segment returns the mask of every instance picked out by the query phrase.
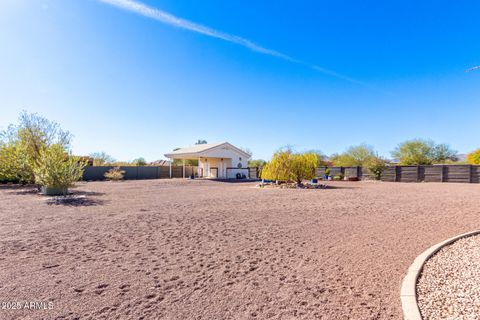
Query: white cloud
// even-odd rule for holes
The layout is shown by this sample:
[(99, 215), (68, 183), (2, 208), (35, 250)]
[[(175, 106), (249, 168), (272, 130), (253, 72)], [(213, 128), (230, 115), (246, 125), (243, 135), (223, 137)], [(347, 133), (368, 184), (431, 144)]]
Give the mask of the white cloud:
[(294, 63), (307, 66), (312, 69), (327, 75), (350, 82), (364, 85), (364, 83), (319, 66), (308, 64), (300, 60), (291, 57), (283, 53), (263, 47), (245, 38), (224, 32), (199, 24), (190, 21), (173, 15), (169, 13), (149, 6), (140, 2), (132, 0), (98, 0), (98, 1), (156, 20), (165, 24), (188, 30), (239, 45), (247, 48), (255, 52), (275, 57)]

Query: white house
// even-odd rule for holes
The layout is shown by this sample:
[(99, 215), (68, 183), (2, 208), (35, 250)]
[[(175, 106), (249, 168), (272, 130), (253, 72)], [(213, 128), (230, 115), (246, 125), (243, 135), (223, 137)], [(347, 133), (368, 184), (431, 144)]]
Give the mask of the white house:
[[(186, 160), (191, 159), (198, 160), (198, 177), (215, 178), (235, 178), (238, 173), (245, 174), (248, 178), (248, 161), (251, 155), (227, 142), (222, 142), (220, 143), (201, 144), (191, 147), (181, 148), (164, 155), (171, 160), (178, 159)], [(185, 176), (185, 169), (184, 171), (184, 178)]]

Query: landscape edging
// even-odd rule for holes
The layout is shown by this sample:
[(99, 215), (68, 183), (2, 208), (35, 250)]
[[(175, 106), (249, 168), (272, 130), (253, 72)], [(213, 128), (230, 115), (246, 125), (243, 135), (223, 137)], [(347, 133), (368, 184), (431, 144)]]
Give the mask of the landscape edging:
[(418, 278), (426, 261), (437, 252), (444, 247), (462, 238), (480, 234), (480, 230), (477, 230), (452, 237), (432, 246), (416, 257), (414, 261), (407, 271), (402, 283), (400, 294), (404, 320), (423, 320), (417, 303), (416, 286)]

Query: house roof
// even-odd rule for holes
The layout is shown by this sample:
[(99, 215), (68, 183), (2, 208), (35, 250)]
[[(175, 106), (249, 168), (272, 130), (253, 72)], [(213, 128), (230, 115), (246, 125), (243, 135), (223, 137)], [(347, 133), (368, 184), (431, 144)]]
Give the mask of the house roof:
[(204, 155), (209, 151), (218, 147), (223, 146), (227, 146), (246, 157), (250, 157), (251, 155), (241, 149), (234, 146), (227, 142), (221, 142), (217, 143), (199, 144), (191, 147), (181, 148), (164, 155), (168, 158), (191, 156), (200, 157)]

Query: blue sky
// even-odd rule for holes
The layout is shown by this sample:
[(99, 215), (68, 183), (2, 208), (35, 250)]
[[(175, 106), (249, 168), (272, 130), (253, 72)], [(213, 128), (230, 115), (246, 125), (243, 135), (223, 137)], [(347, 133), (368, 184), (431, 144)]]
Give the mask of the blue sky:
[[(366, 143), (373, 145), (381, 155), (388, 156), (399, 142), (414, 138), (427, 138), (447, 143), (462, 153), (480, 147), (480, 71), (465, 73), (466, 69), (480, 64), (479, 18), (480, 2), (476, 1), (233, 1), (215, 0), (195, 1), (161, 0), (141, 3), (229, 36), (238, 36), (261, 47), (295, 59), (295, 61), (253, 50), (244, 46), (176, 26), (97, 0), (3, 0), (0, 5), (0, 129), (15, 121), (20, 111), (37, 112), (59, 123), (74, 134), (73, 149), (77, 155), (103, 150), (119, 160), (129, 160), (141, 156), (154, 161), (175, 147), (192, 145), (199, 138), (211, 142), (226, 141), (251, 150), (255, 158), (268, 159), (275, 150), (288, 144), (299, 150), (318, 149), (327, 154), (344, 151), (348, 146)], [(332, 71), (326, 73), (311, 67), (316, 66)]]

